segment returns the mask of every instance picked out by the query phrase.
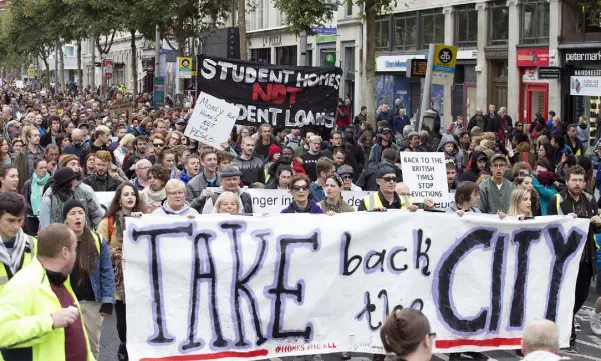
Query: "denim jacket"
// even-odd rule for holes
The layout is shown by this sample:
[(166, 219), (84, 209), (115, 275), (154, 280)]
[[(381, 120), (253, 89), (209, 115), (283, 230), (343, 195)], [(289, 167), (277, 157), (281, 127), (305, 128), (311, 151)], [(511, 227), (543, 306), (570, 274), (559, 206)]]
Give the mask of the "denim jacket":
[(100, 246), (99, 259), (95, 264), (95, 270), (90, 275), (90, 280), (95, 297), (97, 302), (115, 304), (115, 293), (114, 272), (110, 257), (109, 249), (106, 241), (99, 236), (96, 232), (92, 232), (96, 242), (100, 241)]

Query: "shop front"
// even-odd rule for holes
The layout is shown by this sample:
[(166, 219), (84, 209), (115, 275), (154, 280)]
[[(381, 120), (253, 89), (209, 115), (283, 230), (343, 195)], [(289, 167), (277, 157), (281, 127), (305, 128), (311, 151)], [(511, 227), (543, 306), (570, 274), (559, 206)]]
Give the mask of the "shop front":
[(518, 114), (522, 114), (523, 120), (528, 124), (534, 121), (536, 114), (539, 113), (545, 118), (549, 110), (549, 83), (550, 79), (544, 79), (545, 75), (544, 70), (541, 77), (541, 69), (548, 69), (549, 65), (549, 48), (518, 48), (516, 52), (516, 65), (520, 70), (519, 103), (519, 110)]
[(425, 59), (425, 54), (416, 54), (412, 55), (400, 55), (380, 56), (376, 57), (376, 104), (383, 100), (393, 108), (395, 99), (400, 99), (404, 108), (406, 109), (406, 114), (410, 117), (417, 112), (421, 105), (421, 83), (420, 79), (410, 78), (406, 77), (407, 66), (410, 59)]
[(594, 49), (563, 49), (564, 69), (562, 76), (562, 88), (564, 96), (563, 113), (562, 115), (564, 120), (572, 123), (576, 123), (582, 115), (588, 121), (591, 130), (590, 137), (590, 144), (594, 146), (596, 139), (596, 122), (599, 117), (599, 109), (601, 105), (601, 48)]
[(464, 116), (467, 119), (474, 115), (477, 107), (477, 75), (476, 71), (477, 57), (477, 50), (459, 50), (457, 54), (457, 60), (455, 72), (454, 82), (452, 90), (452, 111), (453, 119), (460, 115)]

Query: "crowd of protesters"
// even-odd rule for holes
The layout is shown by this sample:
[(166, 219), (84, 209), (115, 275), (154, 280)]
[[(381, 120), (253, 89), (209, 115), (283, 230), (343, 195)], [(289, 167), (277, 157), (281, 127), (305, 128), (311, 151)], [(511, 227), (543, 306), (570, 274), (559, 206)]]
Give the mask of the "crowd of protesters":
[[(284, 129), (265, 125), (233, 127), (230, 137), (218, 150), (183, 135), (193, 109), (162, 106), (154, 110), (150, 94), (132, 96), (117, 92), (104, 99), (97, 94), (43, 95), (39, 92), (6, 88), (1, 92), (3, 136), (0, 140), (0, 273), (0, 289), (26, 265), (35, 262), (37, 269), (22, 277), (24, 282), (47, 272), (47, 287), (63, 305), (79, 301), (79, 311), (61, 311), (21, 335), (36, 337), (52, 328), (64, 328), (67, 345), (86, 339), (84, 346), (71, 351), (98, 356), (102, 318), (115, 310), (120, 344), (117, 353), (120, 360), (127, 360), (125, 300), (121, 262), (124, 218), (143, 214), (180, 215), (193, 218), (207, 213), (255, 214), (248, 188), (290, 190), (293, 201), (280, 213), (309, 213), (331, 215), (356, 211), (343, 200), (342, 191), (373, 191), (359, 203), (358, 211), (434, 210), (434, 200), (415, 205), (399, 164), (400, 152), (444, 152), (449, 190), (456, 200), (447, 210), (461, 216), (468, 212), (523, 219), (560, 214), (591, 218), (591, 229), (579, 268), (574, 315), (585, 302), (591, 280), (598, 268), (594, 235), (601, 232), (601, 221), (594, 193), (601, 185), (601, 173), (592, 172), (600, 166), (601, 146), (594, 146), (593, 157), (586, 156), (588, 138), (583, 140), (583, 123), (568, 124), (551, 113), (550, 123), (538, 116), (527, 131), (522, 121), (514, 124), (504, 108), (491, 107), (485, 116), (481, 109), (467, 122), (460, 116), (443, 131), (439, 120), (418, 130), (398, 102), (395, 113), (385, 104), (379, 106), (376, 127), (366, 121), (366, 106), (352, 119), (349, 99), (340, 100), (337, 112), (337, 129)], [(18, 334), (3, 338), (11, 326), (0, 326), (0, 350), (5, 360), (18, 360), (21, 352), (33, 353), (33, 360), (43, 360), (42, 352), (59, 353), (61, 348), (36, 345), (20, 348)], [(592, 331), (601, 335), (601, 299), (591, 314)], [(116, 192), (108, 209), (103, 208), (94, 192)], [(22, 311), (0, 312), (0, 325), (11, 325)], [(21, 287), (7, 287), (6, 293), (0, 294), (0, 308), (12, 299)], [(59, 245), (48, 245), (48, 238), (65, 237)], [(576, 352), (575, 331), (568, 351)], [(427, 336), (429, 327), (423, 324), (420, 332)], [(36, 252), (34, 238), (39, 232), (39, 246)], [(472, 358), (487, 358), (481, 354), (471, 353)], [(426, 350), (432, 345), (422, 336)], [(129, 102), (129, 108), (123, 112), (123, 101)]]

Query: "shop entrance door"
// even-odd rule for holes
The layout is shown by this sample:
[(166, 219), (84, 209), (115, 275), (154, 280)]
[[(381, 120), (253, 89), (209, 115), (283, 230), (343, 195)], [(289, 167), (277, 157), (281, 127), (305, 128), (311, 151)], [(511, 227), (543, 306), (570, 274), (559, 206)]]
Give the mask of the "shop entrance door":
[(526, 83), (526, 119), (532, 122), (535, 115), (539, 112), (545, 117), (548, 111), (548, 83)]

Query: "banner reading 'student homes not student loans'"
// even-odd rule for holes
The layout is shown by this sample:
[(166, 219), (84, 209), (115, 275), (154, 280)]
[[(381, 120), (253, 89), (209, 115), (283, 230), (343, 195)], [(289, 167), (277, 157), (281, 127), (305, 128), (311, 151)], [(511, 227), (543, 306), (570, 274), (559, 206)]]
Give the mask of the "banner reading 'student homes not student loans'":
[(125, 287), (127, 302), (128, 351), (131, 360), (163, 360), (270, 359), (288, 356), (343, 352), (383, 353), (379, 332), (387, 315), (399, 307), (421, 308), (438, 334), (435, 344), (437, 353), (519, 348), (524, 327), (529, 320), (547, 318), (558, 323), (561, 346), (569, 344), (576, 278), (589, 220), (557, 216), (521, 221), (511, 217), (501, 220), (497, 216), (468, 214), (460, 218), (455, 214), (391, 211), (380, 213), (349, 213), (333, 215), (290, 214), (266, 216), (206, 215), (193, 219), (173, 216), (144, 216), (139, 219), (126, 218), (127, 225), (124, 233)]
[(335, 124), (337, 101), (341, 84), (342, 70), (336, 67), (303, 67), (265, 64), (199, 55), (197, 78), (199, 90), (236, 105), (241, 109), (236, 124), (257, 125), (265, 123), (281, 127), (301, 127), (308, 126), (332, 128)]

